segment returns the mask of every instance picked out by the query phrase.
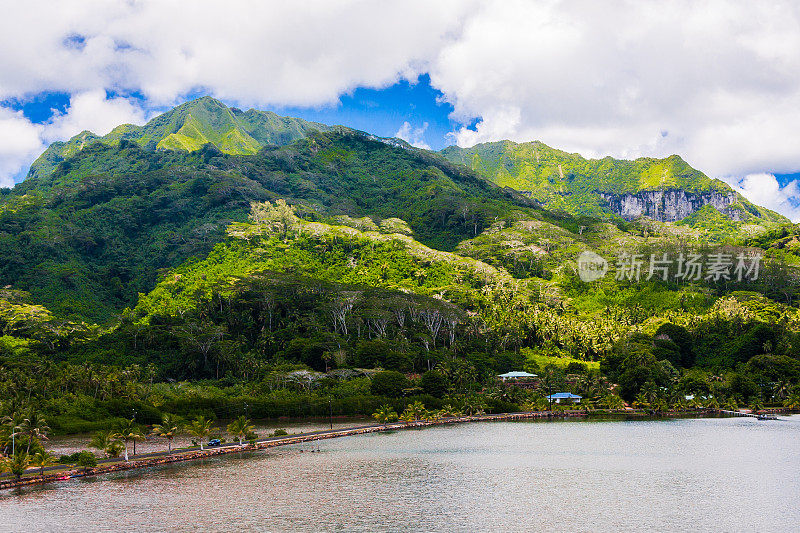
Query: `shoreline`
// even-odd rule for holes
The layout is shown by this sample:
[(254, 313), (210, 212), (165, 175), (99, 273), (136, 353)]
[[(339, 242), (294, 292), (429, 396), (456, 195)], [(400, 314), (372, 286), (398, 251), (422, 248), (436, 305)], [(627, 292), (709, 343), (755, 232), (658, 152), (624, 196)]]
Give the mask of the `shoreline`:
[[(151, 456), (137, 460), (112, 462), (88, 469), (74, 469), (50, 474), (36, 475), (19, 479), (0, 479), (0, 490), (5, 490), (28, 486), (40, 485), (84, 477), (93, 477), (109, 473), (195, 460), (246, 451), (253, 451), (307, 442), (372, 433), (475, 422), (512, 421), (520, 420), (582, 418), (594, 416), (623, 416), (646, 417), (655, 416), (643, 411), (601, 411), (570, 410), (566, 411), (543, 411), (464, 416), (435, 420), (423, 420), (382, 424), (372, 424), (332, 430), (324, 430), (285, 436), (258, 439), (252, 443), (239, 444), (235, 443), (202, 450), (196, 447), (185, 451), (177, 451), (170, 454), (159, 452), (155, 457)], [(717, 409), (701, 409), (699, 410), (661, 413), (654, 418), (700, 417), (712, 415), (726, 416)], [(789, 410), (772, 410), (784, 413)]]

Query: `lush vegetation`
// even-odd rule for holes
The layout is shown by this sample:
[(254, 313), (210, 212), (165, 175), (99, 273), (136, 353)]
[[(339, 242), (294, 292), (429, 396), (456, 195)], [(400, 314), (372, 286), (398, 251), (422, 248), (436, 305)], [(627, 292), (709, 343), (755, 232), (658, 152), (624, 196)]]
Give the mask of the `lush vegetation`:
[[(797, 276), (797, 227), (786, 225), (741, 237), (742, 226), (707, 205), (682, 224), (601, 219), (543, 210), (526, 198), (436, 154), (351, 131), (301, 132), (290, 146), (267, 140), (267, 124), (252, 151), (219, 150), (217, 133), (229, 132), (226, 113), (204, 115), (190, 106), (177, 115), (155, 120), (163, 130), (89, 143), (0, 196), (0, 396), (0, 448), (17, 464), (47, 464), (42, 442), (47, 433), (95, 432), (93, 443), (100, 454), (121, 455), (145, 432), (156, 431), (168, 449), (178, 431), (188, 431), (202, 443), (218, 420), (233, 420), (228, 436), (250, 440), (250, 418), (368, 414), (383, 422), (467, 413), (549, 408), (545, 395), (566, 390), (582, 395), (588, 409), (618, 409), (626, 404), (655, 411), (700, 406), (797, 406), (800, 388), (800, 319)], [(742, 244), (765, 255), (758, 279), (614, 279), (617, 254), (736, 253)], [(540, 161), (570, 161), (583, 180), (609, 181), (638, 189), (655, 187), (654, 176), (700, 191), (718, 187), (679, 160), (623, 162), (607, 159), (591, 162), (533, 144)], [(588, 249), (612, 263), (609, 275), (587, 284), (577, 275), (575, 258)], [(196, 144), (158, 144), (189, 124), (203, 135)], [(497, 374), (523, 369), (538, 376), (520, 387), (497, 381)], [(241, 128), (242, 113), (225, 109)], [(75, 457), (70, 462), (91, 465), (89, 456)], [(214, 102), (203, 101), (203, 109), (220, 111)]]
[(787, 220), (778, 214), (752, 204), (722, 181), (710, 178), (693, 168), (677, 155), (662, 159), (644, 158), (633, 160), (621, 160), (608, 157), (600, 159), (586, 159), (575, 153), (569, 153), (552, 148), (538, 141), (523, 143), (502, 141), (479, 144), (470, 148), (450, 147), (441, 152), (451, 162), (467, 165), (501, 186), (513, 188), (526, 194), (549, 209), (584, 215), (606, 218), (615, 214), (608, 201), (609, 197), (633, 196), (652, 191), (681, 191), (693, 197), (708, 196), (715, 193), (721, 197), (733, 196), (736, 200), (725, 210), (737, 215), (738, 220), (734, 222), (708, 205), (712, 211), (701, 214), (701, 220), (689, 219), (685, 223), (693, 227), (705, 224), (715, 229), (724, 224), (726, 235), (715, 235), (718, 239), (741, 232), (762, 231)]

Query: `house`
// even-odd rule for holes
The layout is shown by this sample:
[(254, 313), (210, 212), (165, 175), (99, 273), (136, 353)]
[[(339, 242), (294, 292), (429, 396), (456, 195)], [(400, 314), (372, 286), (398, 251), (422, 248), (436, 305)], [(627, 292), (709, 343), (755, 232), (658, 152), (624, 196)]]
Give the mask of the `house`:
[(582, 397), (568, 392), (558, 392), (550, 395), (546, 397), (549, 402), (562, 403), (580, 403)]
[(499, 375), (498, 377), (505, 381), (509, 379), (528, 378), (532, 378), (538, 375), (522, 371), (511, 371), (513, 372), (508, 372), (504, 374)]

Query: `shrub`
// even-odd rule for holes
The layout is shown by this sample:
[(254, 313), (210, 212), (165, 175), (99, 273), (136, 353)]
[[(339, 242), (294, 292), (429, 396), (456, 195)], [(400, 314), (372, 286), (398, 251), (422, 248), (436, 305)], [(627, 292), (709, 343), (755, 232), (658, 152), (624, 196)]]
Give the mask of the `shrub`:
[(437, 397), (442, 397), (447, 393), (448, 385), (446, 377), (437, 371), (427, 371), (421, 375), (421, 387), (424, 393)]
[(372, 393), (379, 396), (396, 397), (402, 396), (403, 390), (408, 387), (408, 380), (402, 373), (394, 371), (384, 371), (376, 373), (373, 377), (370, 389)]

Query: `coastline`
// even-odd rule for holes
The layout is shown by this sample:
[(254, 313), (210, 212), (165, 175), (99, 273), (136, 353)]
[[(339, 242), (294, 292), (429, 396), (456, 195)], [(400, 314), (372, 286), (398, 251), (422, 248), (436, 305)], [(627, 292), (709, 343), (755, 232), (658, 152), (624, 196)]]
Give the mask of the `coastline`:
[[(179, 450), (169, 454), (163, 452), (136, 460), (111, 462), (87, 469), (75, 469), (40, 475), (34, 475), (18, 479), (0, 479), (0, 490), (4, 490), (28, 486), (40, 485), (84, 477), (92, 477), (114, 472), (151, 467), (166, 464), (196, 460), (245, 451), (253, 451), (294, 444), (371, 433), (475, 422), (508, 421), (540, 419), (552, 420), (570, 418), (583, 418), (597, 416), (649, 417), (653, 415), (643, 411), (606, 411), (564, 410), (475, 415), (432, 420), (405, 421), (385, 424), (372, 424), (332, 430), (324, 430), (285, 436), (264, 438), (240, 445), (235, 443), (207, 449), (192, 448), (183, 451)], [(661, 413), (656, 418), (726, 416), (717, 409), (701, 409), (699, 410)], [(782, 409), (777, 412), (787, 412)]]

